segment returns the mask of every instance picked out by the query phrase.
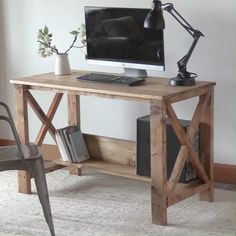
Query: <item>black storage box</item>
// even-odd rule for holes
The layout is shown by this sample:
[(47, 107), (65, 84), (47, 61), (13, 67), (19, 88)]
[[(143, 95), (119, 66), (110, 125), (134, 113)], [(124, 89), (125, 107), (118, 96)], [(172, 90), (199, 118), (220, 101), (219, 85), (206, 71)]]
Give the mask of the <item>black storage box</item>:
[[(137, 119), (137, 175), (150, 177), (151, 168), (150, 155), (150, 115), (142, 117)], [(166, 126), (167, 138), (167, 177), (169, 180), (173, 168), (181, 145), (170, 123), (167, 118)], [(183, 171), (180, 177), (179, 182), (186, 183), (196, 178), (196, 174), (192, 167), (191, 163), (188, 161), (186, 161)], [(198, 131), (193, 141), (194, 151), (198, 151), (199, 144)], [(184, 120), (180, 120), (181, 124), (185, 131), (189, 125), (191, 121)]]

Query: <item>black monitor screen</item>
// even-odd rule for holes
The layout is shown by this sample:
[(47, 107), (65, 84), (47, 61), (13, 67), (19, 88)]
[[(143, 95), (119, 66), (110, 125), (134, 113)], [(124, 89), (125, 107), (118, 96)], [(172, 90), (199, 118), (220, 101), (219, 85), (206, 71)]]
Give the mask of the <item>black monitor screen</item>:
[(85, 7), (85, 20), (87, 44), (87, 58), (94, 60), (110, 61), (140, 64), (164, 66), (164, 48), (163, 31), (161, 30), (145, 29), (143, 26), (145, 17), (150, 10), (146, 9), (119, 8)]

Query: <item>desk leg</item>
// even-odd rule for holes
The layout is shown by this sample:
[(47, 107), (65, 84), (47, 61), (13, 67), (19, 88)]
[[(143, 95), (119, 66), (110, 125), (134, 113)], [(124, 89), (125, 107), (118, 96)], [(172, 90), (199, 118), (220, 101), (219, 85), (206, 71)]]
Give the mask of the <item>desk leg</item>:
[(166, 117), (166, 105), (161, 101), (151, 101), (150, 116), (151, 146), (151, 191), (152, 213), (152, 221), (154, 224), (165, 225), (167, 224), (167, 181), (166, 146), (166, 127), (165, 123)]
[(209, 178), (211, 184), (209, 189), (205, 191), (200, 194), (200, 200), (203, 200), (211, 202), (214, 201), (214, 174), (213, 157), (214, 143), (213, 145), (214, 139), (214, 87), (210, 92), (211, 96), (204, 112), (201, 117), (200, 130), (200, 152), (201, 158), (207, 174), (208, 174)]
[[(69, 125), (76, 125), (80, 126), (80, 96), (78, 95), (68, 94), (68, 121)], [(75, 175), (81, 175), (81, 168), (77, 167), (75, 168), (70, 167), (70, 174)]]
[[(22, 144), (28, 144), (29, 142), (28, 118), (27, 100), (26, 95), (26, 90), (27, 90), (24, 86), (20, 85), (14, 85), (14, 96), (16, 115), (16, 125), (20, 139), (21, 139)], [(30, 194), (31, 192), (31, 176), (29, 171), (18, 171), (18, 191), (21, 193), (25, 193)]]
[(80, 97), (81, 96), (77, 95), (68, 94), (68, 121), (69, 125), (80, 125)]

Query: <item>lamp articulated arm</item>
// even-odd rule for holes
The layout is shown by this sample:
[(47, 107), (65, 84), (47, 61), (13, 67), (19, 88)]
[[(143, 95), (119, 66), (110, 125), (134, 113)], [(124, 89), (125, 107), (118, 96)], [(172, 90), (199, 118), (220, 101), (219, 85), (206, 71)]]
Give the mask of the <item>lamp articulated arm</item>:
[(193, 28), (174, 8), (173, 4), (169, 3), (165, 3), (167, 4), (161, 4), (161, 8), (166, 11), (170, 13), (183, 27), (194, 39), (194, 40), (189, 50), (186, 55), (177, 62), (178, 67), (179, 71), (178, 76), (180, 79), (192, 78), (196, 78), (197, 76), (197, 74), (190, 72), (187, 71), (187, 64), (197, 43), (200, 37), (203, 36), (204, 36), (200, 31)]

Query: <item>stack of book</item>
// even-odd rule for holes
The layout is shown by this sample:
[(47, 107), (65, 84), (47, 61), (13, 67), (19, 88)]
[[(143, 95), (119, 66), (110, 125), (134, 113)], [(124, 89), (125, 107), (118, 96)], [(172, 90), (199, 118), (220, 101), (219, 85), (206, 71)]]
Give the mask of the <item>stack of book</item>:
[(82, 134), (78, 126), (70, 126), (56, 130), (56, 134), (55, 134), (59, 150), (63, 161), (71, 162), (75, 163), (84, 161), (90, 158), (89, 157), (89, 156), (87, 148)]

